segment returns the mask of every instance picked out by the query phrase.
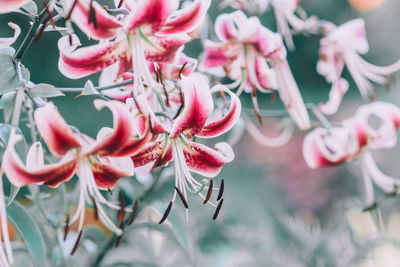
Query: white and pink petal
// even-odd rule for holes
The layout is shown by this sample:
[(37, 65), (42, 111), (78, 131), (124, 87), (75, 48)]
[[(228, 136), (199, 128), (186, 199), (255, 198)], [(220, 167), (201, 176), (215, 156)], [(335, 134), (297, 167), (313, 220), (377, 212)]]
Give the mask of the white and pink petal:
[[(75, 172), (77, 161), (76, 157), (70, 154), (57, 163), (40, 166), (41, 163), (36, 164), (32, 163), (31, 154), (29, 166), (25, 166), (19, 157), (15, 150), (15, 145), (23, 138), (19, 135), (12, 135), (10, 138), (9, 143), (2, 159), (2, 166), (10, 182), (15, 186), (19, 186), (19, 187), (31, 184), (46, 184), (52, 187), (56, 187), (62, 182), (69, 180)], [(33, 145), (37, 147), (37, 144)], [(35, 152), (41, 152), (39, 150)]]
[(201, 137), (205, 137), (209, 138), (218, 136), (228, 131), (235, 125), (239, 118), (241, 113), (241, 103), (239, 97), (235, 94), (230, 91), (226, 86), (220, 85), (212, 87), (211, 92), (213, 93), (218, 92), (227, 93), (230, 97), (230, 105), (229, 109), (222, 117), (211, 121), (206, 123), (202, 130), (195, 136)]
[(64, 156), (68, 151), (72, 149), (81, 147), (81, 144), (78, 138), (73, 132), (59, 113), (57, 109), (53, 103), (49, 103), (44, 106), (36, 109), (34, 116), (35, 121), (39, 132), (47, 145), (50, 151), (55, 155), (59, 157)]
[(176, 138), (183, 133), (187, 135), (188, 138), (191, 138), (202, 130), (208, 118), (214, 107), (210, 88), (209, 87), (209, 82), (206, 76), (198, 73), (195, 73), (187, 77), (182, 77), (181, 85), (184, 98), (184, 107), (178, 117), (174, 120), (170, 134), (170, 138)]

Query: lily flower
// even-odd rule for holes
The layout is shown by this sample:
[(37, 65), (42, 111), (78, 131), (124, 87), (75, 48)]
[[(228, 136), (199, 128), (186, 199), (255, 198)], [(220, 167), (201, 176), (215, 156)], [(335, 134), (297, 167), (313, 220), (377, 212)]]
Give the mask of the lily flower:
[(112, 111), (114, 120), (114, 130), (110, 131), (101, 130), (96, 141), (86, 135), (73, 132), (58, 112), (55, 106), (51, 103), (37, 109), (34, 114), (36, 124), (41, 135), (51, 153), (57, 157), (62, 157), (58, 163), (44, 164), (43, 151), (40, 142), (34, 143), (28, 153), (27, 165), (24, 165), (15, 150), (15, 144), (21, 140), (21, 135), (15, 135), (11, 138), (4, 154), (2, 166), (9, 180), (13, 185), (21, 187), (30, 184), (45, 184), (51, 187), (56, 187), (61, 183), (69, 180), (76, 173), (79, 178), (80, 195), (77, 210), (70, 223), (75, 222), (79, 217), (79, 232), (83, 226), (86, 202), (92, 203), (98, 211), (99, 217), (106, 227), (118, 234), (122, 234), (121, 229), (117, 228), (107, 215), (100, 204), (103, 204), (118, 210), (120, 207), (106, 200), (99, 191), (113, 188), (120, 177), (125, 177), (134, 175), (133, 163), (130, 158), (114, 156), (117, 152), (121, 151), (132, 136), (132, 125), (129, 112), (123, 103), (112, 101), (95, 100), (94, 104), (97, 109), (108, 108)]
[(271, 5), (273, 6), (277, 24), (278, 31), (284, 38), (285, 42), (289, 49), (294, 49), (294, 45), (292, 37), (291, 26), (295, 32), (302, 32), (315, 33), (317, 29), (318, 25), (318, 19), (314, 16), (310, 17), (307, 19), (303, 19), (296, 16), (296, 10), (300, 9), (298, 7), (300, 0), (272, 0)]
[[(310, 128), (310, 122), (309, 117), (297, 85), (290, 70), (286, 57), (287, 52), (280, 35), (272, 32), (263, 26), (257, 17), (253, 17), (247, 18), (245, 14), (239, 11), (229, 14), (223, 14), (218, 17), (215, 24), (215, 30), (220, 42), (213, 42), (208, 40), (204, 43), (205, 47), (205, 59), (202, 64), (204, 68), (223, 67), (227, 76), (236, 82), (229, 86), (233, 88), (240, 85), (236, 93), (240, 95), (243, 90), (252, 92), (253, 103), (256, 114), (259, 110), (256, 99), (257, 89), (262, 92), (267, 93), (272, 91), (277, 88), (281, 99), (285, 105), (289, 113), (300, 129), (304, 130)], [(271, 64), (272, 68), (267, 64)]]
[(11, 22), (9, 22), (8, 25), (9, 26), (14, 30), (14, 34), (13, 37), (4, 38), (0, 38), (0, 49), (3, 48), (7, 47), (13, 44), (16, 40), (20, 34), (21, 32), (20, 28), (18, 25)]
[[(166, 166), (170, 161), (174, 160), (175, 172), (175, 185), (176, 189), (170, 206), (174, 201), (178, 193), (184, 204), (186, 209), (188, 209), (187, 198), (187, 190), (193, 193), (199, 193), (200, 197), (209, 200), (201, 193), (204, 189), (208, 189), (207, 180), (200, 182), (193, 177), (191, 172), (197, 173), (205, 177), (210, 178), (217, 176), (225, 164), (232, 161), (234, 157), (232, 149), (228, 143), (223, 142), (215, 144), (215, 148), (210, 148), (203, 144), (196, 142), (194, 138), (210, 138), (218, 136), (228, 131), (232, 128), (239, 118), (241, 110), (241, 106), (239, 98), (226, 87), (221, 85), (214, 86), (210, 91), (208, 79), (203, 75), (195, 73), (187, 77), (183, 76), (180, 84), (184, 98), (183, 104), (183, 108), (178, 109), (179, 115), (174, 119), (168, 132), (164, 134), (160, 134), (151, 142), (147, 143), (143, 150), (132, 157), (135, 167), (146, 166), (149, 171), (158, 166)], [(227, 93), (230, 97), (230, 104), (229, 108), (221, 117), (220, 110), (213, 111), (214, 107), (212, 94), (218, 92)], [(212, 184), (209, 184), (209, 185), (212, 191)]]
[[(190, 40), (188, 33), (196, 29), (201, 25), (210, 4), (210, 0), (196, 0), (181, 10), (177, 10), (179, 0), (153, 0), (127, 1), (121, 6), (128, 14), (120, 19), (109, 14), (96, 2), (84, 0), (78, 0), (78, 4), (70, 7), (71, 18), (91, 39), (104, 40), (97, 45), (76, 49), (80, 42), (76, 36), (61, 38), (59, 42), (60, 57), (59, 64), (60, 71), (67, 77), (77, 79), (98, 72), (115, 63), (119, 65), (115, 80), (123, 73), (134, 70), (134, 84), (133, 91), (136, 95), (144, 91), (146, 86), (155, 89), (160, 87), (151, 75), (147, 62), (169, 63), (173, 60), (178, 49)], [(95, 13), (95, 23), (91, 23), (90, 17)]]
[(224, 0), (219, 4), (219, 8), (223, 9), (229, 6), (237, 10), (244, 10), (250, 13), (251, 14), (263, 14), (267, 9), (269, 7), (270, 1), (262, 0)]
[(21, 7), (30, 0), (5, 0), (0, 2), (1, 3), (0, 10), (0, 14), (7, 13), (8, 13), (17, 9)]
[(342, 100), (343, 96), (348, 91), (348, 83), (341, 77), (344, 67), (346, 66), (364, 99), (375, 99), (375, 94), (372, 83), (383, 84), (387, 84), (387, 76), (399, 70), (400, 68), (400, 59), (391, 65), (382, 67), (373, 65), (364, 60), (359, 54), (364, 54), (368, 52), (369, 48), (368, 42), (366, 38), (366, 34), (365, 23), (363, 19), (354, 19), (338, 27), (333, 27), (320, 42), (320, 57), (317, 66), (317, 70), (332, 86), (328, 102), (320, 105), (320, 110), (326, 114), (332, 114), (336, 113)]
[(308, 166), (312, 169), (336, 165), (348, 161), (352, 161), (360, 157), (362, 171), (366, 202), (369, 207), (373, 206), (374, 197), (372, 181), (384, 191), (385, 193), (396, 194), (400, 183), (400, 178), (391, 177), (382, 173), (377, 166), (372, 156), (371, 151), (394, 147), (397, 143), (397, 131), (400, 125), (400, 108), (392, 104), (383, 102), (375, 102), (360, 107), (352, 118), (343, 121), (341, 127), (334, 127), (330, 129), (318, 128), (309, 133), (304, 139), (303, 148), (303, 152), (304, 158)]

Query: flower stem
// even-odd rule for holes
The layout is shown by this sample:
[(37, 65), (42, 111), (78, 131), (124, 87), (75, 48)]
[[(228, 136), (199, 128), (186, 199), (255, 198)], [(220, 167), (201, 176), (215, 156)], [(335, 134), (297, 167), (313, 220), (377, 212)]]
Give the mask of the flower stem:
[(32, 24), (28, 32), (23, 41), (19, 47), (13, 58), (15, 60), (13, 61), (21, 60), (27, 50), (33, 41), (36, 33), (39, 27), (44, 20), (46, 16), (46, 9), (43, 9), (34, 19)]
[[(119, 83), (106, 86), (99, 86), (94, 88), (98, 91), (106, 90), (107, 89), (111, 89), (123, 86), (129, 85), (133, 83), (133, 79), (129, 79)], [(80, 92), (84, 89), (82, 88), (55, 88), (61, 91), (67, 93), (71, 93)]]

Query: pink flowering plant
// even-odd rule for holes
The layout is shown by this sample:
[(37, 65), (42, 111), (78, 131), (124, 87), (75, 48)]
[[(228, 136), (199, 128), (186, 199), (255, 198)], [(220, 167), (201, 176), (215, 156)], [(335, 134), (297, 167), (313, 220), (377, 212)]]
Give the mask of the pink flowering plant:
[[(351, 231), (340, 229), (344, 240), (367, 224), (373, 228), (374, 211), (381, 220), (380, 204), (393, 213), (386, 205), (390, 196), (396, 196), (400, 186), (400, 179), (378, 168), (381, 162), (376, 155), (387, 158), (397, 145), (400, 111), (395, 98), (389, 101), (379, 100), (374, 87), (390, 86), (390, 78), (400, 70), (400, 60), (392, 60), (391, 65), (378, 66), (363, 57), (370, 49), (367, 23), (360, 17), (338, 25), (305, 12), (306, 0), (222, 0), (122, 0), (108, 1), (86, 0), (52, 0), (42, 3), (31, 0), (0, 0), (0, 47), (0, 108), (3, 116), (0, 128), (0, 266), (198, 266), (362, 266), (361, 255), (379, 256), (380, 251), (369, 254), (358, 245), (334, 240), (340, 228), (326, 227), (318, 214), (325, 214), (321, 207), (330, 202), (339, 203), (340, 216), (345, 215)], [(333, 186), (322, 193), (314, 194), (341, 173), (356, 177), (359, 187), (347, 179), (345, 189)], [(313, 73), (313, 82), (326, 89), (310, 91), (300, 74)], [(300, 41), (305, 35), (312, 44), (314, 57), (308, 58)], [(384, 252), (386, 263), (396, 259), (400, 252), (392, 248)], [(268, 173), (259, 186), (251, 186), (257, 179), (257, 171), (266, 169)], [(331, 192), (347, 192), (347, 188), (356, 192), (347, 196), (345, 204)], [(339, 246), (346, 246), (353, 254), (337, 258)], [(345, 93), (357, 89), (362, 97), (355, 101)], [(376, 245), (385, 245), (390, 236), (386, 232)], [(287, 248), (299, 247), (287, 256)], [(288, 247), (280, 243), (288, 237)], [(292, 186), (294, 176), (299, 186)], [(377, 260), (376, 266), (387, 266)], [(350, 1), (354, 8), (361, 4)], [(45, 52), (35, 54), (35, 48)], [(35, 56), (42, 61), (28, 59)], [(245, 214), (258, 214), (254, 218)]]

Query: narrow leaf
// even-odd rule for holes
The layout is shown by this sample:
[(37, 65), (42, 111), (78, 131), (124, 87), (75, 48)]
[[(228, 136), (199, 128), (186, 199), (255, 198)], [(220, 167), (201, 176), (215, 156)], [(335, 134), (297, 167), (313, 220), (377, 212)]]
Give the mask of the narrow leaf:
[(56, 88), (53, 85), (41, 83), (32, 87), (30, 90), (32, 94), (32, 96), (37, 97), (43, 97), (48, 98), (60, 96), (64, 96), (64, 95), (60, 90)]
[(29, 211), (18, 202), (14, 201), (11, 205), (7, 207), (7, 216), (9, 220), (13, 226), (23, 239), (28, 250), (32, 258), (34, 266), (40, 267), (47, 266), (46, 257), (46, 249), (44, 240), (41, 232), (39, 227), (37, 223), (31, 215)]

